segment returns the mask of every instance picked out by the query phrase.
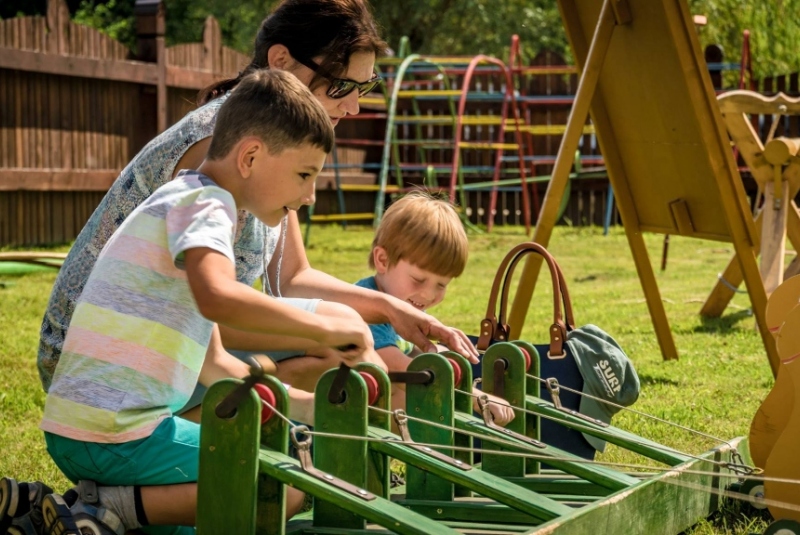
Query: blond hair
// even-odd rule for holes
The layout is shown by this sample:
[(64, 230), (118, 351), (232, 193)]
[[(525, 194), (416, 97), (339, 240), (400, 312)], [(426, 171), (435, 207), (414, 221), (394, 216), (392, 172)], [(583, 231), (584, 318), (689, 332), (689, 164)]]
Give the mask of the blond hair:
[[(376, 231), (372, 246), (373, 251), (378, 245), (386, 250), (388, 257), (388, 267), (394, 266), (401, 260), (405, 260), (420, 268), (441, 276), (458, 277), (464, 270), (468, 257), (468, 240), (459, 216), (454, 206), (444, 199), (435, 197), (424, 191), (416, 190), (393, 202), (386, 211)], [(375, 268), (372, 250), (368, 259), (371, 270)]]

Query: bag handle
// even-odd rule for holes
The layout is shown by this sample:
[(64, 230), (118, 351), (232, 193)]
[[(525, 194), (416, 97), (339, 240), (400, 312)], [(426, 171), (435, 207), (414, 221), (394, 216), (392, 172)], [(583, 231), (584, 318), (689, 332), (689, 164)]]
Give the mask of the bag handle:
[[(495, 277), (490, 294), (486, 315), (482, 321), (479, 339), (476, 345), (479, 350), (485, 350), (488, 346), (492, 339), (507, 340), (510, 332), (509, 326), (505, 322), (505, 312), (507, 305), (510, 279), (517, 264), (522, 257), (532, 253), (540, 254), (548, 265), (553, 286), (554, 308), (554, 319), (549, 331), (550, 339), (550, 349), (548, 355), (552, 358), (559, 358), (565, 355), (563, 346), (567, 331), (574, 329), (574, 324), (571, 303), (564, 279), (559, 266), (549, 252), (542, 246), (534, 242), (525, 242), (514, 247), (502, 260)], [(502, 294), (499, 321), (496, 314), (497, 296)], [(567, 315), (567, 324), (563, 321), (561, 309), (562, 301)]]

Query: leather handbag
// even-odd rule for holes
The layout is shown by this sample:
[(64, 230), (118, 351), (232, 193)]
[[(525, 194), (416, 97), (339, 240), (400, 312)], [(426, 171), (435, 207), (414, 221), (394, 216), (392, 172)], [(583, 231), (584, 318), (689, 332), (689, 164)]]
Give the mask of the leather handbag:
[[(569, 332), (575, 329), (572, 306), (565, 278), (553, 256), (542, 246), (534, 242), (526, 242), (513, 247), (501, 262), (494, 279), (485, 316), (481, 322), (479, 336), (472, 338), (479, 351), (484, 351), (493, 343), (509, 341), (510, 327), (507, 322), (508, 299), (512, 277), (518, 262), (530, 254), (539, 254), (548, 268), (553, 289), (553, 318), (548, 330), (545, 343), (532, 343), (539, 355), (540, 367), (539, 377), (543, 379), (556, 378), (559, 384), (581, 392), (585, 383), (566, 340)], [(580, 432), (565, 427), (548, 419), (541, 418), (541, 439), (546, 443), (573, 454), (589, 459), (594, 458), (595, 449)], [(559, 396), (563, 408), (579, 411), (581, 395), (561, 389)], [(543, 385), (541, 389), (541, 398), (553, 402), (549, 392)], [(481, 362), (473, 366), (474, 377), (482, 377)]]

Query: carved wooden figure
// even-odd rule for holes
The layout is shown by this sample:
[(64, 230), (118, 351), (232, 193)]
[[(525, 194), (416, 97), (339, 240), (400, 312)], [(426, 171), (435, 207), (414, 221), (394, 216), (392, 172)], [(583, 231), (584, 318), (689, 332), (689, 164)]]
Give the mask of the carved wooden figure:
[[(791, 380), (785, 373), (784, 366), (780, 366), (777, 378), (774, 386), (759, 408), (751, 424), (749, 436), (751, 457), (755, 466), (763, 468), (775, 443), (784, 429), (789, 416), (787, 409), (794, 403), (794, 391)], [(771, 333), (777, 338), (781, 331), (781, 327), (791, 311), (800, 304), (800, 276), (795, 276), (785, 281), (774, 291), (768, 302), (766, 310), (766, 320)], [(781, 353), (779, 344), (779, 356), (783, 361), (793, 355)]]
[(800, 396), (794, 394), (800, 387), (800, 307), (795, 306), (789, 313), (777, 337), (777, 345), (781, 361), (781, 371), (775, 386), (793, 391), (791, 403), (782, 407), (788, 416), (784, 429), (775, 443), (765, 465), (765, 495), (770, 512), (778, 520), (793, 520), (800, 523), (800, 487), (797, 483), (800, 479), (800, 465), (797, 461), (797, 452), (800, 441)]

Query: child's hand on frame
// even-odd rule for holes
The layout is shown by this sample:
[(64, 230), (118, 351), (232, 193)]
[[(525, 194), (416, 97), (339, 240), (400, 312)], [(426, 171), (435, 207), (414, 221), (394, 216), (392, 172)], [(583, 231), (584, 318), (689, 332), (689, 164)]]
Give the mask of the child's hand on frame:
[[(485, 395), (488, 400), (488, 407), (493, 419), (494, 423), (500, 426), (505, 426), (513, 420), (515, 415), (513, 410), (506, 400), (490, 394), (482, 393), (475, 389), (472, 393)], [(478, 399), (474, 397), (473, 408), (475, 411), (480, 412), (480, 408), (478, 404)]]

